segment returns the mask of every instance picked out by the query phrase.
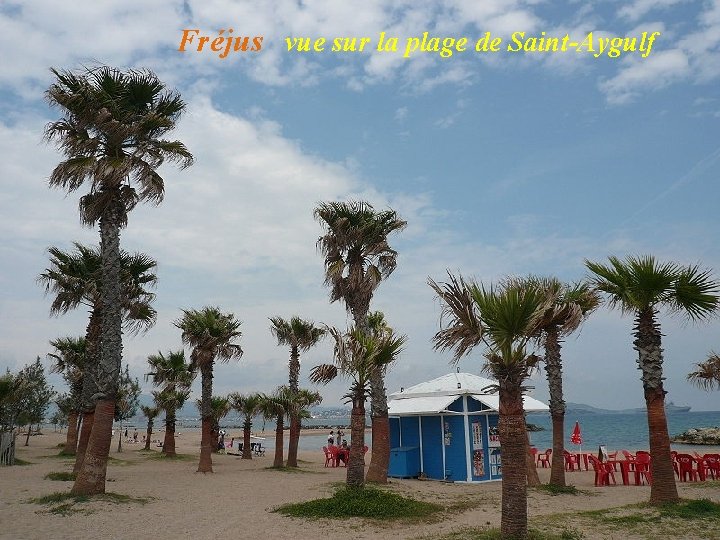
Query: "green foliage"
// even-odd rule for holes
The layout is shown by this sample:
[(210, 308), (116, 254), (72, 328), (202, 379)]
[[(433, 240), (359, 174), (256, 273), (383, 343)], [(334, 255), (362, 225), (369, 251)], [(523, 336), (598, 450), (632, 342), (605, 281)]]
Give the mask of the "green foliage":
[(51, 401), (55, 393), (52, 387), (48, 385), (42, 363), (38, 357), (34, 363), (26, 366), (15, 375), (8, 372), (0, 380), (0, 430), (10, 430), (16, 425), (38, 424), (43, 421)]
[(663, 505), (658, 508), (661, 516), (695, 520), (699, 519), (720, 520), (720, 504), (707, 499), (701, 499), (697, 500), (686, 500), (676, 504), (669, 504)]
[(138, 379), (132, 379), (129, 372), (129, 365), (126, 365), (125, 371), (121, 371), (115, 408), (115, 420), (121, 422), (129, 419), (135, 416), (138, 408), (139, 398), (141, 391)]
[[(471, 527), (461, 529), (440, 537), (433, 537), (439, 540), (505, 540), (502, 536), (499, 529), (493, 528), (483, 528)], [(576, 530), (564, 530), (558, 534), (531, 529), (528, 530), (527, 540), (580, 540), (584, 537), (581, 532)]]
[(551, 484), (542, 484), (533, 488), (548, 493), (551, 495), (559, 495), (563, 494), (578, 495), (582, 492), (572, 485), (562, 486)]
[(282, 514), (295, 517), (343, 519), (353, 517), (357, 517), (381, 520), (399, 520), (406, 521), (424, 519), (433, 514), (443, 510), (443, 506), (403, 497), (395, 493), (370, 487), (358, 488), (343, 487), (339, 489), (329, 498), (318, 499), (306, 502), (281, 506), (276, 511)]
[(87, 514), (92, 513), (92, 509), (86, 504), (96, 501), (107, 502), (117, 504), (130, 504), (134, 503), (144, 505), (152, 499), (148, 497), (132, 497), (127, 495), (114, 493), (106, 493), (92, 496), (84, 495), (75, 495), (65, 492), (57, 492), (46, 496), (30, 499), (26, 502), (36, 504), (49, 506), (48, 512), (65, 516), (77, 513), (83, 513)]
[(76, 478), (76, 473), (72, 472), (52, 472), (45, 475), (45, 479), (56, 481), (74, 481)]

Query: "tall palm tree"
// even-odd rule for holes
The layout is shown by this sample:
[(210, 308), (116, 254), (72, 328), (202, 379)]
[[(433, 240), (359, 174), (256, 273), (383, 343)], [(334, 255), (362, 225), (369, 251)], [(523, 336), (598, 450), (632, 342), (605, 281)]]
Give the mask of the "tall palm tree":
[(720, 389), (720, 355), (711, 352), (707, 360), (701, 363), (696, 364), (696, 370), (687, 375), (687, 379), (698, 387), (706, 390), (710, 390), (714, 388)]
[(665, 394), (663, 380), (661, 333), (658, 315), (660, 308), (682, 313), (691, 321), (699, 321), (707, 318), (718, 309), (718, 284), (712, 277), (709, 271), (700, 270), (698, 266), (682, 266), (675, 263), (661, 263), (652, 256), (629, 256), (624, 260), (609, 256), (609, 265), (586, 261), (587, 268), (594, 274), (592, 282), (599, 290), (607, 295), (610, 307), (617, 307), (624, 313), (632, 313), (635, 319), (634, 332), (634, 347), (638, 352), (638, 362), (647, 410), (650, 450), (653, 466), (653, 482), (651, 487), (650, 502), (658, 504), (678, 501), (678, 496), (670, 450), (670, 442), (665, 411)]
[(485, 345), (486, 370), (499, 382), (499, 431), (503, 462), (501, 532), (502, 538), (527, 538), (526, 443), (527, 437), (523, 406), (524, 383), (539, 362), (539, 357), (526, 351), (532, 339), (530, 330), (545, 307), (543, 295), (534, 287), (522, 287), (508, 283), (489, 289), (472, 282), (468, 283), (461, 276), (457, 278), (448, 272), (449, 281), (441, 284), (429, 279), (429, 284), (444, 304), (443, 320), (448, 322), (433, 338), (435, 350), (453, 349), (455, 362), (478, 345)]
[[(54, 294), (50, 311), (52, 315), (59, 315), (82, 306), (91, 311), (86, 331), (86, 364), (81, 401), (82, 424), (78, 441), (74, 472), (80, 472), (93, 423), (95, 403), (93, 396), (99, 395), (96, 383), (100, 352), (102, 305), (100, 290), (102, 264), (100, 248), (74, 243), (75, 251), (66, 252), (56, 247), (50, 247), (50, 266), (38, 278), (38, 282), (45, 288), (45, 292)], [(128, 332), (135, 333), (149, 329), (155, 323), (156, 313), (151, 304), (155, 296), (147, 288), (155, 285), (157, 277), (154, 273), (157, 263), (151, 257), (139, 252), (131, 254), (121, 250), (120, 255), (121, 302), (123, 323)]]
[(239, 412), (243, 417), (243, 450), (242, 459), (252, 459), (251, 440), (252, 418), (262, 411), (264, 396), (258, 393), (253, 393), (245, 395), (234, 393), (229, 396), (232, 408)]
[(515, 282), (519, 287), (536, 287), (546, 298), (545, 310), (529, 331), (544, 345), (544, 361), (549, 390), (553, 435), (553, 447), (550, 485), (565, 486), (564, 443), (564, 421), (566, 408), (563, 395), (561, 344), (564, 338), (576, 331), (582, 323), (600, 304), (600, 296), (588, 283), (582, 282), (567, 284), (553, 277), (543, 278), (533, 276)]
[(66, 337), (53, 340), (49, 343), (55, 349), (57, 353), (48, 353), (48, 357), (55, 361), (52, 371), (61, 373), (69, 388), (67, 404), (68, 408), (68, 427), (65, 446), (62, 453), (75, 456), (77, 450), (79, 417), (81, 409), (81, 403), (83, 383), (86, 360), (86, 339), (82, 337)]
[[(231, 411), (231, 402), (229, 397), (219, 396), (211, 396), (211, 403), (212, 419), (211, 430), (212, 452), (217, 454), (220, 431), (220, 421)], [(197, 399), (196, 404), (198, 411), (202, 411), (202, 401)]]
[[(390, 276), (396, 267), (397, 253), (388, 243), (389, 234), (405, 229), (407, 222), (401, 219), (394, 210), (376, 211), (370, 203), (362, 201), (321, 203), (314, 211), (315, 218), (325, 227), (325, 234), (319, 238), (317, 245), (325, 259), (325, 283), (331, 287), (331, 302), (343, 299), (347, 312), (352, 315), (356, 329), (362, 332), (369, 332), (368, 314), (373, 294), (382, 280)], [(373, 449), (367, 481), (387, 483), (387, 470), (389, 462), (389, 427), (387, 398), (384, 381), (384, 372), (380, 371), (370, 374)]]
[(55, 79), (46, 92), (46, 100), (61, 111), (62, 118), (46, 125), (45, 136), (48, 141), (55, 142), (66, 159), (56, 166), (49, 178), (50, 185), (74, 192), (87, 183), (89, 190), (80, 200), (80, 216), (84, 225), (93, 226), (99, 223), (102, 265), (100, 291), (103, 308), (101, 319), (101, 350), (96, 376), (99, 398), (96, 407), (93, 428), (83, 464), (72, 490), (74, 494), (104, 493), (113, 416), (122, 360), (122, 324), (120, 259), (120, 231), (127, 223), (128, 212), (140, 201), (161, 202), (164, 194), (164, 181), (155, 170), (166, 161), (178, 163), (182, 169), (192, 164), (192, 155), (181, 142), (162, 138), (172, 130), (186, 106), (177, 93), (166, 89), (163, 83), (149, 70), (122, 72), (104, 65), (76, 72), (52, 69)]
[(365, 481), (364, 458), (365, 402), (371, 391), (370, 382), (372, 375), (394, 361), (402, 351), (407, 340), (406, 336), (397, 336), (390, 331), (377, 336), (357, 329), (351, 329), (345, 334), (335, 328), (329, 328), (328, 331), (335, 341), (334, 354), (334, 363), (318, 365), (312, 369), (310, 379), (314, 383), (327, 384), (338, 376), (350, 379), (351, 383), (349, 391), (344, 397), (352, 403), (351, 420), (351, 439), (346, 484), (352, 487), (362, 487)]
[(200, 369), (202, 387), (201, 400), (202, 434), (200, 459), (197, 472), (212, 472), (212, 389), (213, 367), (216, 359), (226, 362), (234, 358), (238, 359), (243, 355), (242, 347), (233, 341), (239, 340), (242, 335), (240, 328), (241, 322), (235, 319), (234, 313), (222, 313), (218, 307), (205, 307), (201, 310), (183, 310), (183, 317), (174, 323), (182, 332), (182, 342), (192, 348), (191, 357), (191, 365)]
[[(299, 392), (299, 382), (300, 362), (299, 355), (300, 351), (306, 351), (317, 344), (325, 334), (325, 329), (315, 326), (312, 321), (306, 321), (296, 316), (287, 321), (278, 316), (270, 318), (271, 324), (270, 331), (277, 339), (279, 345), (288, 345), (290, 349), (289, 374), (289, 390), (295, 393)], [(300, 419), (298, 415), (293, 413), (290, 418), (290, 434), (287, 467), (297, 467), (297, 455), (300, 431)]]
[(196, 374), (186, 362), (184, 350), (169, 351), (166, 357), (162, 352), (148, 357), (148, 363), (151, 371), (145, 375), (147, 381), (150, 377), (155, 387), (162, 387), (161, 391), (155, 394), (156, 403), (165, 411), (165, 433), (162, 452), (169, 457), (176, 457), (175, 445), (176, 411), (182, 407), (189, 395), (189, 389)]
[(143, 414), (148, 420), (146, 432), (146, 437), (144, 450), (150, 450), (150, 444), (153, 431), (153, 427), (154, 421), (160, 412), (160, 407), (156, 406), (141, 405), (140, 408)]

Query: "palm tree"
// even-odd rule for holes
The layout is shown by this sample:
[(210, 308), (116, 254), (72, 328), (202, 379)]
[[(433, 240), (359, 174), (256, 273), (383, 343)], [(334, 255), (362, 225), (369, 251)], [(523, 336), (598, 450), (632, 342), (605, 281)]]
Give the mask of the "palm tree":
[(156, 406), (141, 405), (140, 408), (143, 414), (147, 419), (148, 421), (146, 433), (146, 437), (144, 450), (149, 450), (153, 429), (154, 420), (158, 415), (160, 411), (160, 407)]
[(687, 379), (698, 387), (706, 390), (710, 390), (714, 388), (720, 389), (720, 357), (717, 353), (712, 352), (706, 361), (701, 363), (696, 364), (696, 370), (687, 375)]
[(276, 421), (275, 440), (275, 451), (273, 464), (273, 468), (283, 468), (284, 436), (284, 420), (290, 410), (291, 390), (286, 386), (281, 386), (275, 390), (274, 394), (268, 395), (263, 394), (259, 410), (265, 419), (272, 419)]
[(63, 454), (75, 456), (78, 440), (78, 429), (86, 356), (86, 339), (82, 337), (65, 337), (51, 341), (50, 345), (58, 352), (46, 355), (55, 362), (52, 371), (62, 374), (69, 388), (69, 393), (67, 401), (68, 411), (68, 429)]
[(182, 332), (182, 342), (192, 348), (191, 357), (191, 365), (200, 369), (202, 388), (201, 399), (202, 435), (200, 460), (197, 472), (212, 472), (212, 392), (213, 366), (216, 358), (226, 362), (233, 358), (239, 359), (243, 353), (242, 348), (233, 341), (240, 339), (242, 334), (239, 329), (241, 324), (232, 313), (222, 313), (218, 307), (206, 307), (201, 310), (183, 310), (183, 317), (174, 323)]
[[(226, 416), (231, 411), (231, 403), (229, 397), (217, 396), (212, 396), (211, 401), (212, 420), (211, 429), (212, 452), (217, 454), (220, 431), (220, 420)], [(202, 411), (202, 401), (197, 399), (196, 404), (198, 411)]]
[(530, 331), (544, 307), (544, 296), (535, 287), (522, 287), (507, 283), (496, 289), (465, 282), (461, 276), (457, 278), (448, 272), (449, 282), (439, 284), (429, 279), (429, 284), (444, 304), (443, 319), (449, 322), (433, 338), (435, 350), (453, 349), (455, 362), (467, 354), (476, 346), (482, 344), (486, 346), (485, 357), (487, 361), (484, 369), (493, 375), (499, 382), (499, 431), (503, 462), (501, 532), (502, 538), (527, 538), (526, 442), (527, 436), (523, 405), (524, 383), (539, 362), (539, 357), (526, 351), (532, 337)]
[(162, 390), (152, 392), (156, 405), (166, 413), (165, 420), (166, 429), (161, 453), (170, 458), (177, 457), (175, 436), (176, 428), (176, 411), (182, 408), (185, 402), (189, 399), (191, 392), (189, 388), (181, 387), (173, 389), (166, 387)]
[(534, 277), (515, 281), (518, 287), (536, 287), (547, 299), (545, 310), (530, 331), (544, 346), (544, 361), (549, 390), (553, 435), (553, 447), (551, 472), (549, 485), (565, 486), (564, 441), (564, 420), (566, 408), (563, 393), (561, 347), (562, 340), (577, 330), (581, 323), (600, 305), (600, 296), (589, 284), (582, 282), (566, 284), (555, 278), (540, 278)]
[(102, 267), (100, 285), (100, 294), (103, 307), (101, 319), (101, 350), (96, 376), (99, 398), (96, 407), (93, 427), (87, 451), (93, 459), (85, 459), (72, 490), (73, 494), (92, 494), (104, 492), (110, 438), (122, 357), (122, 324), (120, 259), (120, 231), (127, 223), (128, 213), (140, 201), (161, 202), (164, 194), (164, 181), (155, 170), (166, 161), (177, 162), (182, 169), (192, 164), (192, 156), (181, 142), (161, 138), (172, 130), (186, 106), (177, 93), (168, 90), (150, 70), (121, 72), (106, 65), (77, 72), (52, 69), (55, 80), (46, 92), (46, 100), (61, 111), (62, 118), (46, 125), (45, 136), (48, 141), (55, 142), (66, 159), (56, 166), (49, 178), (50, 185), (74, 192), (88, 182), (89, 192), (81, 197), (79, 207), (82, 222), (91, 227), (99, 223)]
[[(397, 253), (388, 243), (388, 236), (394, 232), (403, 230), (407, 224), (394, 210), (375, 211), (372, 205), (363, 201), (321, 203), (314, 211), (315, 218), (325, 227), (325, 234), (319, 238), (317, 245), (325, 259), (325, 283), (331, 287), (331, 302), (343, 299), (347, 312), (352, 315), (356, 329), (365, 333), (369, 332), (368, 314), (372, 297), (381, 280), (390, 276), (396, 267)], [(387, 483), (387, 470), (389, 463), (389, 426), (387, 401), (383, 371), (370, 374), (373, 450), (367, 481)]]
[(364, 460), (365, 403), (370, 391), (370, 380), (372, 375), (395, 360), (402, 351), (407, 340), (406, 336), (396, 336), (391, 331), (380, 335), (373, 335), (354, 328), (344, 334), (334, 327), (327, 329), (335, 341), (333, 364), (323, 364), (312, 368), (310, 379), (313, 383), (327, 384), (339, 375), (352, 380), (349, 392), (343, 397), (352, 402), (351, 421), (351, 440), (346, 483), (352, 487), (362, 487), (365, 481)]
[(660, 263), (652, 256), (628, 256), (624, 261), (610, 256), (608, 265), (586, 261), (586, 266), (594, 275), (592, 282), (599, 290), (607, 295), (610, 307), (617, 307), (624, 313), (632, 313), (635, 319), (634, 332), (634, 347), (638, 352), (638, 362), (647, 410), (650, 450), (653, 466), (653, 482), (651, 487), (650, 502), (656, 504), (679, 501), (674, 475), (664, 402), (665, 394), (663, 383), (661, 332), (658, 317), (659, 308), (666, 308), (673, 312), (683, 313), (690, 321), (699, 321), (707, 318), (718, 309), (718, 284), (712, 277), (709, 271), (700, 270), (698, 266), (682, 266), (675, 263)]
[(234, 393), (229, 396), (229, 398), (233, 409), (238, 411), (243, 417), (243, 450), (242, 459), (252, 459), (251, 442), (251, 435), (252, 421), (254, 416), (261, 412), (264, 400), (264, 395), (257, 393), (245, 395)]
[[(325, 330), (315, 326), (312, 321), (306, 321), (296, 316), (287, 321), (279, 317), (270, 318), (271, 324), (270, 331), (277, 339), (279, 345), (290, 345), (289, 378), (289, 390), (295, 393), (299, 392), (299, 377), (300, 365), (299, 352), (308, 350), (319, 342), (325, 334)], [(290, 434), (287, 467), (297, 467), (297, 455), (300, 431), (300, 417), (293, 413), (290, 418)]]
[[(50, 266), (38, 278), (38, 282), (45, 288), (45, 292), (55, 294), (50, 309), (51, 315), (59, 315), (82, 306), (91, 311), (86, 331), (86, 359), (81, 399), (82, 423), (78, 441), (74, 472), (80, 472), (94, 419), (95, 401), (91, 398), (99, 393), (95, 383), (100, 351), (102, 304), (100, 293), (101, 269), (102, 269), (100, 249), (74, 243), (75, 250), (67, 253), (56, 247), (50, 247)], [(139, 252), (132, 254), (120, 251), (120, 272), (122, 287), (121, 305), (125, 329), (132, 334), (149, 329), (155, 323), (156, 313), (151, 304), (155, 296), (146, 288), (155, 285), (157, 277), (154, 273), (157, 263), (147, 255)]]
[(175, 445), (176, 411), (182, 407), (189, 395), (189, 389), (196, 374), (185, 361), (185, 355), (183, 350), (169, 351), (166, 357), (161, 351), (154, 355), (150, 355), (147, 360), (151, 371), (145, 375), (147, 381), (151, 377), (155, 387), (162, 387), (161, 391), (154, 394), (156, 402), (165, 412), (165, 433), (162, 452), (169, 457), (176, 457)]

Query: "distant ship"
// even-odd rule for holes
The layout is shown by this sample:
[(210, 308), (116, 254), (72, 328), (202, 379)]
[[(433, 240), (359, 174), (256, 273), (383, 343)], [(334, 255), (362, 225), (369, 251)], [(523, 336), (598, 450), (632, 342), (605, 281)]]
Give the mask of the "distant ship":
[[(689, 406), (680, 406), (676, 405), (671, 401), (665, 403), (665, 414), (685, 413), (689, 412), (692, 408)], [(647, 411), (647, 409), (643, 407), (630, 410), (630, 412), (636, 413), (640, 413), (645, 414)]]
[(676, 405), (672, 402), (667, 402), (665, 406), (666, 413), (686, 413), (691, 410), (691, 406), (680, 406)]
[[(637, 408), (617, 410), (609, 409), (605, 409), (597, 408), (589, 405), (567, 402), (567, 412), (570, 412), (586, 414), (646, 414), (647, 412), (646, 408)], [(665, 410), (666, 414), (688, 413), (691, 409), (691, 406), (683, 406), (675, 405), (671, 400), (665, 403)]]

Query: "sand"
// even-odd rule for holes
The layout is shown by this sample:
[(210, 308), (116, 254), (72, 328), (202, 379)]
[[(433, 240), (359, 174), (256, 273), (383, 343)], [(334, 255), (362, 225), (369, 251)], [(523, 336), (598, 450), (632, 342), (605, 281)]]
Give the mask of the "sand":
[[(50, 432), (30, 438), (30, 447), (19, 446), (17, 456), (32, 465), (0, 468), (0, 538), (17, 540), (48, 539), (146, 538), (197, 539), (316, 539), (321, 537), (414, 539), (436, 537), (464, 526), (500, 526), (500, 482), (466, 484), (411, 480), (391, 480), (391, 488), (420, 499), (450, 504), (475, 500), (471, 509), (454, 513), (441, 522), (414, 524), (378, 524), (361, 520), (317, 521), (289, 518), (271, 511), (279, 505), (322, 497), (345, 479), (346, 468), (325, 468), (322, 451), (299, 453), (303, 472), (293, 473), (266, 469), (272, 464), (272, 455), (245, 460), (231, 455), (213, 455), (214, 474), (196, 473), (200, 434), (187, 432), (178, 437), (178, 453), (193, 455), (192, 461), (169, 461), (155, 459), (140, 451), (142, 444), (130, 444), (118, 455), (115, 442), (110, 456), (123, 461), (114, 461), (109, 465), (107, 491), (150, 499), (146, 504), (132, 503), (115, 504), (95, 501), (84, 505), (91, 513), (74, 513), (66, 516), (47, 513), (47, 506), (29, 503), (27, 499), (70, 490), (71, 482), (50, 481), (43, 477), (50, 472), (72, 470), (72, 461), (56, 457), (65, 434)], [(530, 489), (528, 505), (530, 516), (615, 507), (649, 500), (649, 486), (616, 486), (597, 488), (593, 486), (593, 472), (568, 472), (568, 482), (584, 490), (584, 494), (553, 496)], [(681, 496), (691, 498), (707, 497), (720, 503), (720, 490), (715, 487), (696, 484), (678, 484)], [(541, 480), (547, 482), (549, 469), (540, 469)], [(585, 531), (585, 538), (607, 538)], [(18, 438), (18, 445), (24, 444), (24, 438)], [(633, 537), (623, 534), (625, 540)]]

